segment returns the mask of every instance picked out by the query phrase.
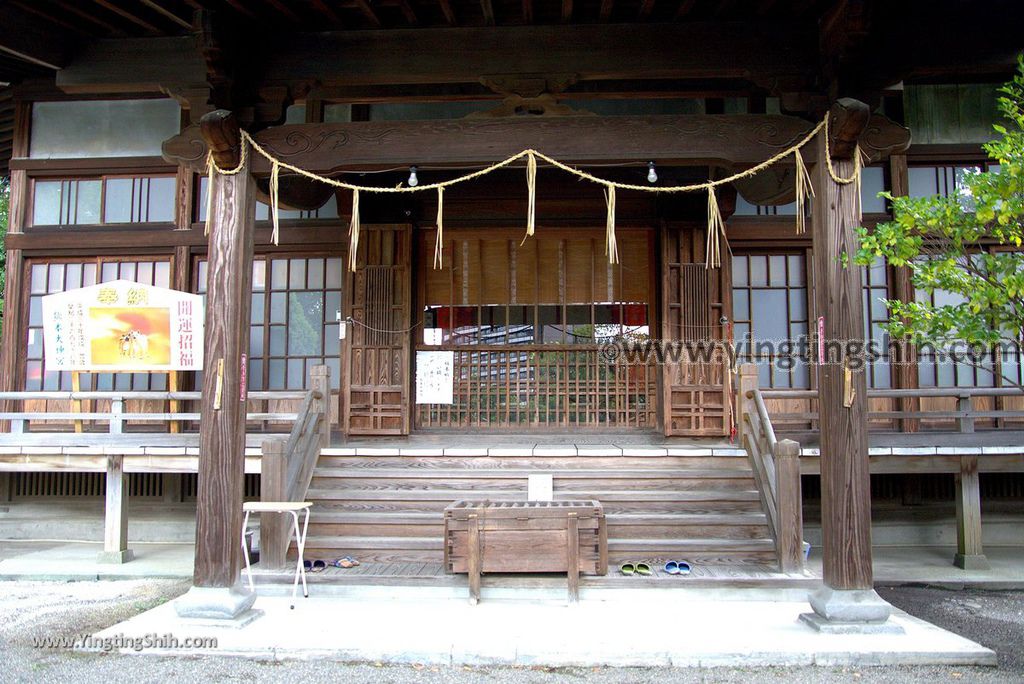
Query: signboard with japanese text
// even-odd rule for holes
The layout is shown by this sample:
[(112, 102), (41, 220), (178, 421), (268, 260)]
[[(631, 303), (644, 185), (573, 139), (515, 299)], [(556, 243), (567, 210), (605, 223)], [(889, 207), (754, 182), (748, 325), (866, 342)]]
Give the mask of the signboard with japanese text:
[(453, 376), (454, 366), (454, 351), (416, 351), (416, 404), (453, 404), (453, 398), (454, 380)]
[(124, 280), (119, 280), (45, 296), (42, 302), (45, 365), (48, 370), (91, 371), (162, 371), (201, 370), (203, 358), (203, 306), (201, 296)]

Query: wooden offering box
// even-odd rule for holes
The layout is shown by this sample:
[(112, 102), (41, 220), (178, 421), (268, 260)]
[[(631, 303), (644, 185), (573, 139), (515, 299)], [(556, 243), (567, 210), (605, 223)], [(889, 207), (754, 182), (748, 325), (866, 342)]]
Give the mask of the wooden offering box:
[(459, 500), (445, 508), (445, 566), (448, 573), (469, 573), (470, 603), (480, 600), (480, 573), (530, 573), (567, 572), (570, 601), (578, 600), (578, 573), (605, 575), (607, 571), (607, 535), (602, 505), (596, 501), (556, 501), (548, 502)]

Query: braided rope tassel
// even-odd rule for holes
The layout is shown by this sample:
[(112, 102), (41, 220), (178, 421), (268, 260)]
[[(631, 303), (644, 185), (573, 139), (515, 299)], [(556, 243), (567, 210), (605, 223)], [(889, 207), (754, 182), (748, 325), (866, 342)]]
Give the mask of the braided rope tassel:
[(349, 252), (349, 270), (354, 273), (356, 272), (357, 254), (358, 249), (360, 228), (359, 205), (359, 189), (353, 190), (351, 217), (349, 235), (350, 239)]
[(708, 213), (707, 236), (706, 258), (705, 262), (706, 268), (717, 268), (721, 266), (721, 259), (720, 236), (725, 234), (725, 227), (715, 193), (714, 186), (708, 186)]
[(437, 214), (436, 221), (437, 231), (434, 254), (434, 269), (443, 269), (443, 211), (444, 187), (437, 187)]
[(280, 167), (278, 163), (274, 162), (272, 167), (269, 184), (270, 202), (270, 210), (273, 227), (272, 240), (275, 246), (279, 244), (279, 175)]
[(814, 197), (814, 191), (808, 171), (799, 149), (794, 149), (796, 172), (796, 184), (795, 188), (796, 200), (796, 234), (806, 234), (806, 207), (808, 199)]
[(605, 196), (607, 208), (606, 235), (606, 255), (610, 264), (615, 264), (619, 263), (616, 234), (615, 232), (616, 210), (616, 190), (614, 186), (609, 186), (605, 191)]
[(527, 179), (528, 201), (526, 234), (521, 244), (525, 244), (526, 239), (534, 235), (535, 229), (536, 199), (535, 195), (537, 164), (536, 157), (533, 150), (527, 150)]
[(215, 165), (213, 159), (212, 153), (208, 153), (207, 158), (207, 181), (206, 212), (204, 235), (209, 237), (211, 226), (213, 203), (213, 193), (215, 173)]

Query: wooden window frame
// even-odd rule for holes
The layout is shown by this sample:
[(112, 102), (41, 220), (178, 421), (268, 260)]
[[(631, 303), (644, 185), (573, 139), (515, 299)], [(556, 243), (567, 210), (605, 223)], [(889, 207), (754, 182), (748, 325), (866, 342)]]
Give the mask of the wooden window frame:
[[(127, 229), (134, 230), (151, 228), (160, 229), (174, 228), (178, 201), (177, 173), (163, 171), (150, 173), (129, 173), (123, 172), (82, 175), (73, 174), (49, 175), (34, 175), (29, 177), (28, 202), (25, 215), (27, 232), (37, 232), (100, 229)], [(124, 179), (152, 179), (154, 178), (170, 178), (176, 181), (174, 195), (174, 209), (169, 221), (149, 221), (105, 222), (108, 181)], [(76, 223), (38, 224), (33, 223), (36, 204), (36, 186), (38, 182), (82, 183), (80, 182), (100, 181), (99, 223)], [(132, 195), (134, 205), (134, 184)], [(62, 208), (58, 213), (64, 213)]]

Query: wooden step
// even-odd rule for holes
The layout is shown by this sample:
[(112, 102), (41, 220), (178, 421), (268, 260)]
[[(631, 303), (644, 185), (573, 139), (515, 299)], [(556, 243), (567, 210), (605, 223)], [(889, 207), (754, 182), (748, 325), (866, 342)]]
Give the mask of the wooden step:
[[(607, 517), (608, 535), (617, 538), (688, 539), (720, 538), (741, 539), (765, 538), (769, 535), (765, 515), (757, 513), (745, 515), (672, 514), (652, 515), (611, 515)], [(327, 510), (318, 510), (311, 519), (309, 533), (314, 536), (329, 537), (369, 536), (373, 537), (396, 536), (442, 536), (444, 527), (443, 517), (440, 511), (432, 513), (410, 513), (403, 512), (367, 513)]]
[[(715, 564), (741, 561), (771, 564), (775, 562), (774, 543), (769, 539), (739, 540), (734, 539), (676, 540), (629, 540), (609, 539), (609, 561), (617, 564), (627, 560), (643, 560), (660, 563), (670, 559), (686, 560), (692, 563)], [(310, 560), (318, 558), (328, 560), (350, 554), (365, 562), (440, 562), (443, 558), (443, 539), (439, 537), (324, 537), (311, 535), (307, 540), (305, 557)]]
[(752, 479), (752, 471), (748, 468), (681, 468), (677, 467), (637, 468), (497, 468), (436, 468), (424, 469), (412, 467), (376, 467), (372, 468), (326, 467), (319, 464), (315, 471), (316, 478), (371, 479), (423, 479), (427, 480), (444, 479), (526, 479), (529, 475), (538, 473), (549, 474), (558, 479), (638, 479), (642, 480), (661, 479)]
[[(747, 491), (754, 490), (756, 485), (752, 478), (730, 478), (672, 479), (666, 478), (632, 479), (605, 478), (583, 479), (554, 477), (553, 483), (554, 493), (581, 498), (595, 498), (587, 495), (594, 491), (723, 491), (728, 490)], [(389, 478), (385, 479), (322, 478), (318, 476), (313, 479), (311, 486), (314, 490), (339, 489), (351, 491), (428, 491), (438, 488), (438, 480), (424, 479)], [(454, 498), (476, 498), (477, 491), (499, 492), (506, 498), (523, 498), (528, 490), (528, 481), (526, 477), (511, 479), (463, 479), (442, 477), (446, 491), (458, 492)]]
[(504, 469), (531, 471), (589, 469), (612, 470), (627, 469), (636, 470), (669, 468), (680, 469), (717, 469), (750, 471), (750, 460), (744, 456), (677, 456), (635, 457), (591, 457), (583, 456), (561, 457), (453, 457), (449, 456), (425, 457), (401, 456), (333, 456), (321, 455), (318, 461), (317, 471), (327, 468), (339, 468), (357, 470), (385, 468), (407, 468), (419, 470), (449, 470)]
[[(461, 499), (500, 500), (521, 500), (522, 496), (514, 496), (515, 492), (495, 489), (473, 490), (439, 487), (412, 490), (378, 489), (336, 489), (320, 487), (310, 489), (306, 498), (315, 501), (341, 500), (346, 501), (383, 501), (452, 502)], [(554, 500), (559, 501), (585, 499), (596, 499), (603, 502), (761, 502), (757, 490), (736, 489), (734, 490), (657, 491), (592, 490), (578, 493), (555, 493)]]

